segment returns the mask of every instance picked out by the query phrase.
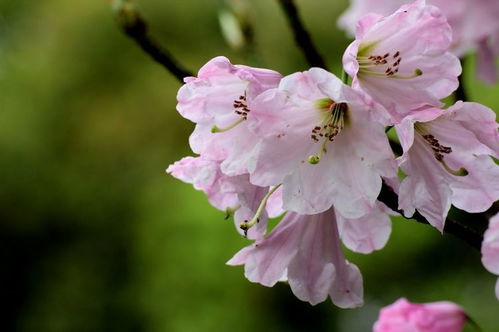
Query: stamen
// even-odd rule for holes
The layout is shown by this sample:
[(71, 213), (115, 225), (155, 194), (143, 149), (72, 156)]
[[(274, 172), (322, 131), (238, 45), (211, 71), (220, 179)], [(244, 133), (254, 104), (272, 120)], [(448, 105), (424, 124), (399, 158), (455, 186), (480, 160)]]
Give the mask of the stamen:
[(446, 171), (455, 176), (466, 176), (470, 173), (464, 168), (461, 168), (457, 170), (454, 170), (450, 168), (447, 164), (443, 158), (440, 162), (443, 166)]
[(308, 162), (313, 165), (318, 164), (325, 153), (327, 153), (327, 143), (332, 142), (345, 126), (345, 115), (348, 109), (347, 103), (335, 103), (332, 99), (324, 98), (316, 101), (316, 105), (326, 114), (322, 123), (322, 126), (315, 126), (312, 130), (311, 139), (316, 143), (322, 140), (321, 148), (317, 154), (309, 156)]
[(416, 69), (412, 75), (393, 75), (395, 74), (394, 70), (387, 73), (382, 73), (369, 70), (363, 70), (359, 72), (359, 74), (364, 73), (368, 74), (372, 76), (383, 77), (387, 77), (399, 79), (409, 79), (418, 77), (422, 75), (423, 75), (423, 73), (421, 69)]
[(389, 64), (392, 60), (389, 59), (391, 53), (387, 53), (382, 56), (380, 55), (367, 55), (366, 53), (362, 53), (366, 55), (358, 55), (357, 59), (360, 69), (358, 74), (365, 74), (373, 76), (388, 78), (405, 79), (411, 79), (423, 75), (422, 69), (416, 68), (412, 75), (396, 75), (399, 71), (402, 58), (399, 50), (392, 57), (393, 63)]
[(241, 118), (232, 124), (227, 127), (223, 128), (220, 128), (215, 125), (213, 125), (211, 129), (211, 133), (220, 133), (228, 131), (234, 128), (238, 125), (246, 120), (245, 118)]
[(247, 235), (247, 231), (257, 223), (259, 222), (259, 219), (265, 207), (267, 202), (270, 197), (281, 185), (282, 184), (279, 184), (271, 189), (264, 197), (261, 202), (253, 218), (249, 221), (245, 221), (240, 223), (239, 227), (244, 231), (245, 235), (246, 237)]
[(460, 168), (457, 170), (450, 168), (447, 164), (444, 158), (444, 154), (448, 154), (452, 153), (452, 148), (440, 144), (440, 142), (432, 135), (427, 132), (423, 125), (416, 123), (415, 128), (422, 136), (425, 140), (430, 146), (433, 151), (435, 158), (443, 167), (447, 172), (455, 176), (466, 176), (470, 173), (464, 168)]

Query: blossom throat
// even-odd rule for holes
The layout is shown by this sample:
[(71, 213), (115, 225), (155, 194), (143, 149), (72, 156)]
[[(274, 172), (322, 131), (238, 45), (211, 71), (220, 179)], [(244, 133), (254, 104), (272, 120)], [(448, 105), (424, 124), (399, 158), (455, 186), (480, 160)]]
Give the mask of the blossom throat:
[(452, 148), (442, 145), (433, 135), (428, 133), (422, 124), (415, 124), (416, 131), (420, 133), (425, 142), (430, 146), (434, 154), (435, 159), (440, 163), (447, 172), (455, 176), (464, 176), (468, 175), (468, 171), (464, 168), (461, 168), (457, 170), (454, 170), (448, 166), (444, 158), (448, 154), (452, 153)]
[(359, 66), (359, 74), (365, 74), (373, 76), (381, 77), (385, 77), (399, 79), (408, 79), (415, 78), (424, 74), (420, 68), (415, 69), (411, 75), (399, 75), (400, 66), (402, 59), (400, 51), (396, 51), (393, 55), (391, 53), (387, 53), (383, 55), (360, 55), (360, 51), (357, 59)]
[(220, 133), (228, 131), (234, 128), (238, 125), (246, 120), (250, 110), (247, 105), (247, 101), (246, 90), (243, 95), (239, 96), (239, 98), (238, 99), (233, 101), (234, 113), (242, 117), (236, 121), (228, 126), (224, 128), (219, 128), (218, 126), (214, 125), (212, 126), (211, 131), (213, 133)]
[(322, 141), (322, 143), (318, 154), (311, 155), (308, 160), (310, 164), (317, 164), (325, 153), (327, 152), (327, 143), (333, 141), (345, 126), (346, 114), (349, 106), (345, 103), (337, 103), (328, 98), (320, 99), (316, 102), (316, 106), (322, 111), (326, 111), (321, 125), (315, 126), (312, 130), (311, 139), (316, 143)]

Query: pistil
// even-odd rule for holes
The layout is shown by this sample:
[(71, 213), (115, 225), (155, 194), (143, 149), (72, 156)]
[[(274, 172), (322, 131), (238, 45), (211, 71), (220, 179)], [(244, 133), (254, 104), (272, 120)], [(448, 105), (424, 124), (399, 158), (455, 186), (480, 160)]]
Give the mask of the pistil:
[(263, 212), (267, 202), (270, 197), (281, 185), (282, 184), (280, 184), (269, 190), (269, 191), (264, 197), (261, 202), (253, 218), (249, 221), (245, 220), (245, 221), (240, 223), (239, 227), (244, 231), (246, 237), (247, 235), (247, 231), (257, 223), (258, 223), (260, 217)]

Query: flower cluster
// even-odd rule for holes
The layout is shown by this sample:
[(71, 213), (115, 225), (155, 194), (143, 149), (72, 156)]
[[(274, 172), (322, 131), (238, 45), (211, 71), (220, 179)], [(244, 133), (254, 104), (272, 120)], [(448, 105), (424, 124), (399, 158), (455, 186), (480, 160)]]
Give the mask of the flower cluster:
[[(453, 51), (452, 29), (441, 9), (417, 0), (388, 15), (368, 14), (357, 23), (356, 37), (343, 56), (344, 71), (353, 79), (351, 85), (323, 69), (315, 68), (283, 77), (275, 71), (231, 64), (225, 57), (214, 58), (201, 68), (197, 77), (189, 77), (178, 93), (178, 112), (197, 125), (190, 138), (190, 146), (197, 157), (187, 157), (170, 166), (167, 172), (205, 192), (213, 206), (234, 216), (236, 228), (255, 242), (237, 253), (227, 264), (244, 265), (245, 275), (250, 281), (271, 287), (279, 281), (287, 281), (298, 299), (315, 304), (330, 298), (338, 307), (349, 308), (363, 305), (362, 277), (357, 267), (344, 258), (341, 242), (352, 251), (366, 254), (382, 248), (387, 241), (391, 230), (389, 215), (394, 213), (378, 200), (383, 182), (399, 194), (399, 209), (409, 218), (416, 210), (442, 232), (451, 204), (468, 212), (485, 212), (499, 197), (499, 169), (490, 156), (499, 157), (499, 134), (494, 112), (479, 104), (460, 101), (445, 110), (440, 100), (448, 96), (457, 88), (462, 66)], [(396, 159), (385, 131), (389, 125), (394, 127), (404, 153)], [(285, 214), (271, 233), (267, 234), (267, 219)]]

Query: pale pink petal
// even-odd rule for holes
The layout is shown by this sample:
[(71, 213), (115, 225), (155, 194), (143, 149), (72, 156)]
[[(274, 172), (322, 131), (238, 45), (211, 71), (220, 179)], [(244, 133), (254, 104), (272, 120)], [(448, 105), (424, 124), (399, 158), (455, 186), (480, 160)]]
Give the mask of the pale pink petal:
[(327, 298), (331, 285), (332, 280), (335, 280), (335, 267), (332, 260), (333, 253), (337, 246), (333, 242), (335, 229), (334, 216), (331, 210), (319, 215), (310, 216), (308, 220), (302, 220), (301, 223), (307, 223), (307, 226), (303, 228), (303, 232), (300, 247), (295, 257), (291, 262), (288, 268), (288, 281), (293, 292), (300, 300), (309, 302), (313, 305), (322, 302)]
[(355, 252), (367, 254), (384, 247), (391, 233), (391, 222), (389, 216), (382, 207), (382, 203), (378, 203), (372, 210), (371, 212), (360, 218), (354, 219), (348, 219), (343, 217), (339, 214), (336, 214), (340, 236), (346, 247)]
[(345, 258), (341, 246), (341, 242), (336, 221), (335, 214), (333, 214), (334, 225), (331, 240), (335, 247), (333, 251), (333, 260), (336, 272), (334, 282), (330, 290), (330, 296), (334, 304), (341, 308), (355, 308), (363, 305), (363, 283), (362, 276), (357, 266), (349, 262)]
[(286, 212), (283, 208), (282, 187), (279, 187), (270, 197), (267, 202), (266, 208), (269, 218), (275, 218), (280, 216)]
[(476, 64), (477, 62), (477, 72), (476, 74), (479, 79), (489, 84), (494, 84), (497, 80), (498, 75), (496, 65), (496, 59), (495, 55), (488, 42), (489, 41), (485, 39), (480, 41), (478, 46), (477, 57)]
[(499, 136), (498, 125), (496, 121), (496, 115), (494, 111), (487, 107), (478, 103), (468, 102), (461, 103), (459, 102), (448, 109), (449, 115), (449, 119), (453, 121), (458, 121), (465, 128), (474, 134), (481, 144), (485, 145), (493, 151), (492, 155), (499, 158)]
[(236, 253), (230, 260), (226, 262), (227, 265), (234, 266), (243, 265), (246, 263), (248, 256), (251, 252), (254, 247), (254, 243), (252, 245), (245, 247)]
[[(490, 208), (493, 203), (499, 199), (499, 167), (489, 156), (485, 155), (473, 156), (471, 160), (460, 164), (468, 170), (468, 175), (463, 177), (456, 177), (450, 184), (453, 193), (452, 198), (452, 203), (457, 207), (468, 212), (473, 213), (483, 212)], [(457, 160), (454, 164), (458, 164)]]
[(451, 302), (438, 302), (422, 304), (412, 303), (403, 298), (390, 305), (381, 309), (379, 317), (373, 328), (373, 332), (461, 332), (467, 320), (466, 314), (461, 307)]
[[(340, 17), (338, 21), (338, 26), (347, 31), (350, 36), (363, 36), (363, 30), (359, 30), (358, 23), (361, 18), (366, 15), (373, 15), (373, 13), (380, 14), (384, 16), (391, 14), (402, 5), (408, 1), (406, 0), (394, 0), (390, 1), (382, 0), (350, 0), (350, 6)], [(364, 23), (367, 20), (363, 20)]]
[(442, 232), (446, 217), (451, 205), (451, 198), (452, 192), (449, 187), (446, 179), (447, 175), (434, 171), (441, 169), (441, 165), (436, 161), (431, 150), (423, 140), (419, 137), (415, 139), (410, 151), (410, 155), (405, 158), (404, 162), (400, 165), (402, 169), (408, 176), (402, 181), (399, 191), (399, 208), (403, 210), (406, 217), (411, 217), (415, 208), (434, 226)]
[(499, 214), (497, 214), (490, 219), (489, 226), (486, 232), (485, 232), (481, 250), (482, 254), (482, 262), (485, 267), (492, 273), (499, 275)]
[(254, 248), (251, 253), (247, 256), (245, 267), (245, 275), (247, 279), (253, 282), (257, 282), (267, 287), (271, 287), (281, 279), (286, 268), (287, 268), (299, 249), (299, 243), (301, 238), (301, 234), (306, 224), (301, 220), (301, 216), (288, 213), (273, 231), (262, 241), (255, 243)]

